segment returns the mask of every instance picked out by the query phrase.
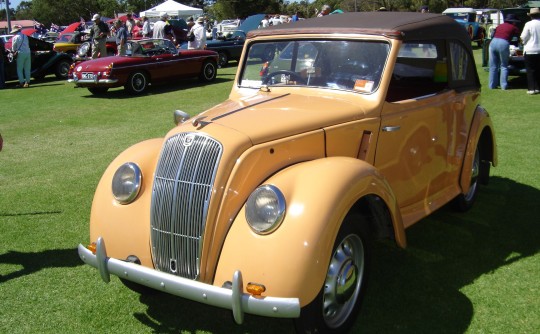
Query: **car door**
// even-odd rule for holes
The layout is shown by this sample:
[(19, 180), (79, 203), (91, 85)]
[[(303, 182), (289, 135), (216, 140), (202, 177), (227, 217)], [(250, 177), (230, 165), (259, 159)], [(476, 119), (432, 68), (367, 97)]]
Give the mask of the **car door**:
[(448, 88), (447, 71), (447, 63), (442, 61), (445, 46), (438, 43), (411, 43), (402, 47), (387, 94), (387, 98), (381, 113), (381, 122), (375, 164), (389, 182), (399, 203), (405, 224), (411, 224), (440, 206), (437, 196), (446, 186), (445, 181), (440, 178), (448, 168), (448, 148), (455, 135), (455, 128), (452, 105), (450, 97), (453, 93)]

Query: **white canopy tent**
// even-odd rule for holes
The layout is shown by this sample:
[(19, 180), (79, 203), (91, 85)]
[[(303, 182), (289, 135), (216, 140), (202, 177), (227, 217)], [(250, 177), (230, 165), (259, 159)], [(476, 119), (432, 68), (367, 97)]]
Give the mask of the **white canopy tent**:
[(168, 0), (154, 7), (142, 12), (140, 12), (140, 16), (145, 16), (149, 18), (159, 18), (162, 13), (167, 13), (170, 17), (177, 18), (186, 18), (190, 16), (199, 16), (203, 14), (203, 10), (199, 8), (190, 7), (179, 3), (172, 0)]

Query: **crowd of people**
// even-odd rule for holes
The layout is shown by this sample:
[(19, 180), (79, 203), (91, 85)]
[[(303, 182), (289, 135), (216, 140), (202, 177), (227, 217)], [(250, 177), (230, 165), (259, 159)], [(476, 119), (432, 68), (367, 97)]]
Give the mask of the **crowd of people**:
[[(513, 38), (518, 37), (523, 45), (523, 50), (527, 75), (528, 95), (540, 94), (540, 8), (531, 8), (528, 14), (531, 18), (525, 25), (520, 35), (517, 25), (519, 21), (513, 14), (507, 15), (504, 23), (499, 25), (494, 31), (489, 48), (489, 89), (500, 88), (504, 90), (508, 89), (508, 68), (510, 53), (510, 44)], [(95, 14), (92, 18), (93, 24), (89, 34), (92, 44), (92, 58), (94, 59), (107, 54), (106, 45), (107, 36), (115, 37), (117, 48), (117, 55), (126, 55), (126, 42), (134, 37), (147, 38), (168, 38), (174, 40), (174, 35), (167, 13), (162, 13), (159, 20), (151, 27), (147, 16), (134, 21), (133, 14), (127, 14), (125, 22), (119, 19), (115, 20), (111, 26), (101, 20), (101, 15)], [(26, 88), (30, 86), (31, 64), (31, 54), (28, 37), (21, 32), (22, 26), (15, 25), (10, 33), (15, 35), (13, 38), (11, 52), (17, 63), (18, 87)], [(206, 49), (206, 31), (208, 26), (203, 16), (195, 20), (191, 17), (187, 19), (188, 35), (188, 49)], [(279, 15), (265, 15), (258, 28), (264, 28), (274, 25), (301, 20), (296, 12), (292, 17), (283, 17)], [(6, 51), (2, 40), (0, 40), (0, 89), (4, 88), (5, 84), (4, 71), (4, 58)], [(316, 16), (320, 17), (343, 12), (339, 9), (332, 12), (330, 5), (323, 5), (321, 10), (316, 12)], [(419, 10), (423, 13), (430, 13), (426, 5)], [(377, 11), (386, 11), (386, 8), (382, 7)]]

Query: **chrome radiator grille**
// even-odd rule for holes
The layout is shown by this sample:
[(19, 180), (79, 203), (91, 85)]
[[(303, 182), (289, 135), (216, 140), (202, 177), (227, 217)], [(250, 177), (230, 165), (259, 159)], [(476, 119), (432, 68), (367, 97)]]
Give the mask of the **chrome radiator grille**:
[(199, 263), (208, 206), (210, 201), (212, 187), (222, 151), (222, 147), (220, 143), (209, 137), (194, 133), (182, 133), (169, 138), (164, 145), (156, 170), (152, 196), (151, 213), (151, 232), (152, 254), (155, 268), (161, 271), (192, 279), (196, 279), (199, 275), (200, 263)]

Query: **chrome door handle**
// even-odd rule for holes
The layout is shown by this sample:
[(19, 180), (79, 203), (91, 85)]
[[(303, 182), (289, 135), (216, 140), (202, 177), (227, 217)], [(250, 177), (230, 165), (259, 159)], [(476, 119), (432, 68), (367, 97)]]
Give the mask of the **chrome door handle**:
[(384, 126), (382, 129), (383, 132), (391, 132), (400, 130), (400, 126)]

